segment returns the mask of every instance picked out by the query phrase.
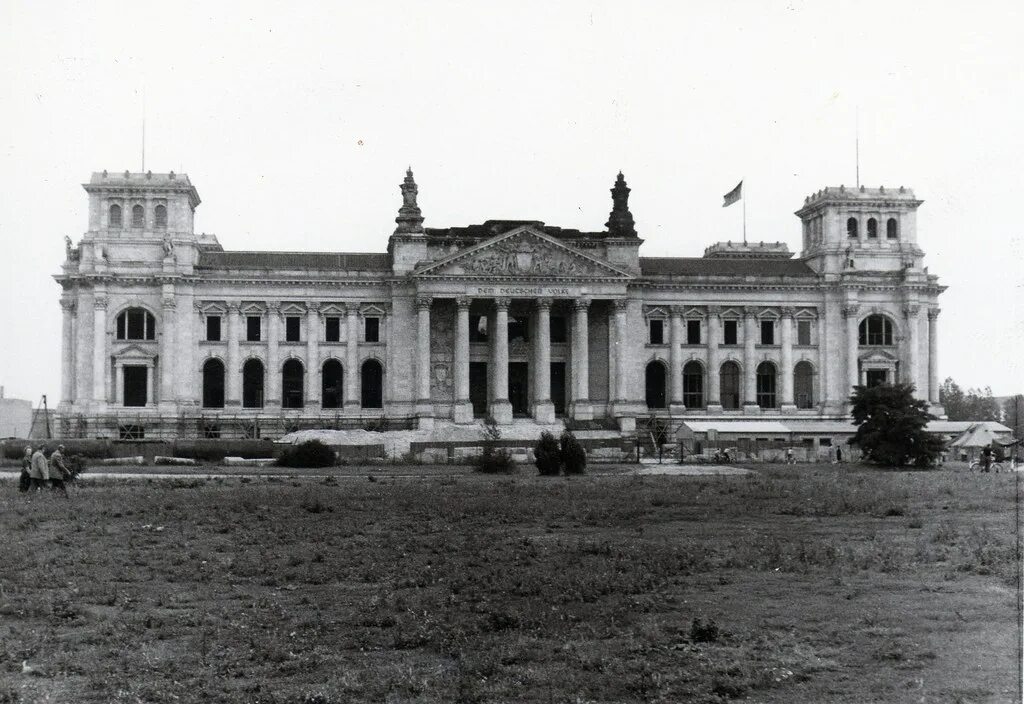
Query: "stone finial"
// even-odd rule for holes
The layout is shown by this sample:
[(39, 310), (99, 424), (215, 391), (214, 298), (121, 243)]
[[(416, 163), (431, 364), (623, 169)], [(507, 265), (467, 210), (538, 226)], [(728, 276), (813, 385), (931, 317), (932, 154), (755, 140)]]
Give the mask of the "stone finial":
[(633, 218), (628, 207), (628, 198), (631, 189), (628, 188), (621, 170), (611, 191), (613, 202), (613, 207), (606, 226), (610, 235), (618, 237), (637, 237)]
[(424, 234), (424, 229), (422, 225), (424, 219), (417, 204), (418, 187), (414, 180), (412, 170), (409, 166), (404, 180), (400, 187), (403, 199), (403, 203), (396, 219), (397, 226), (394, 234)]

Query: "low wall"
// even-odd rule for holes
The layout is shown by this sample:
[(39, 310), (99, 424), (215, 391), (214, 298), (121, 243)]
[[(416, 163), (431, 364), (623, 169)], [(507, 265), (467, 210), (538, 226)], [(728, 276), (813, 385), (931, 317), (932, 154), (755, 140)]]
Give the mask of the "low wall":
[[(537, 439), (500, 439), (496, 440), (425, 441), (410, 442), (410, 454), (418, 461), (433, 463), (452, 463), (468, 461), (482, 453), (485, 447), (507, 449), (515, 455), (521, 455), (520, 461), (533, 462), (533, 449), (537, 443)], [(578, 438), (578, 442), (582, 445), (591, 461), (627, 461), (635, 454), (634, 443), (631, 439), (615, 438)]]

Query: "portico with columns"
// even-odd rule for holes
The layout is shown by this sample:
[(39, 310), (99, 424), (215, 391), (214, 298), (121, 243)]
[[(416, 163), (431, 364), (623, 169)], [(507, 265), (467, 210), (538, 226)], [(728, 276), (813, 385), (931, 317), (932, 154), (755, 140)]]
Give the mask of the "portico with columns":
[[(229, 424), (274, 427), (387, 423), (430, 429), (440, 423), (471, 424), (489, 416), (499, 424), (592, 421), (629, 432), (640, 417), (845, 419), (854, 385), (907, 382), (938, 412), (938, 279), (925, 270), (913, 213), (921, 202), (908, 189), (825, 189), (809, 196), (797, 214), (804, 226), (804, 243), (798, 258), (783, 243), (712, 243), (701, 257), (643, 257), (622, 173), (611, 188), (612, 208), (603, 230), (586, 232), (528, 220), (492, 220), (464, 227), (427, 228), (417, 202), (418, 187), (410, 169), (399, 187), (403, 199), (385, 253), (226, 252), (215, 236), (193, 232), (198, 193), (184, 174), (94, 174), (89, 183), (89, 228), (76, 247), (69, 242), (61, 275), (63, 352), (60, 415), (87, 419), (84, 433), (117, 436), (119, 425), (159, 427), (162, 438), (186, 426), (220, 434)], [(136, 197), (148, 209), (166, 208), (137, 227), (110, 213)], [(141, 329), (123, 316), (149, 316)]]

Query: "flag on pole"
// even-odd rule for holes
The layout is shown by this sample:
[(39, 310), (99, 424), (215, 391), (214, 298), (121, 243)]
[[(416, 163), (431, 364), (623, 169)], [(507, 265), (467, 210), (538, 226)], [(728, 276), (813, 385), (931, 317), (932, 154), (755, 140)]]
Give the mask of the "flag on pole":
[(728, 193), (724, 195), (724, 202), (722, 207), (727, 207), (741, 199), (743, 182), (741, 181), (737, 186)]

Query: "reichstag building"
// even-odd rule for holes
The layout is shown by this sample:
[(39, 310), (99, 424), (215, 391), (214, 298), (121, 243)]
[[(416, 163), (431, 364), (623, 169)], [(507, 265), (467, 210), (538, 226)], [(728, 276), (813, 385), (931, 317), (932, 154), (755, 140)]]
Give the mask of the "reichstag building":
[(802, 251), (795, 257), (783, 243), (710, 243), (702, 257), (644, 257), (628, 204), (629, 189), (621, 173), (611, 189), (611, 212), (603, 230), (586, 232), (529, 221), (493, 220), (465, 227), (425, 228), (411, 170), (400, 185), (402, 200), (386, 253), (342, 253), (226, 251), (215, 236), (193, 232), (199, 194), (185, 174), (101, 172), (84, 184), (89, 200), (89, 227), (76, 245), (67, 237), (67, 257), (56, 279), (62, 288), (63, 332), (61, 431), (66, 436), (132, 438), (272, 436), (299, 427), (431, 427), (442, 421), (466, 424), (489, 415), (500, 424), (592, 419), (630, 432), (638, 419), (655, 415), (683, 419), (784, 419), (826, 423), (847, 418), (851, 386), (892, 382), (914, 383), (918, 395), (938, 410), (937, 343), (940, 285), (924, 266), (915, 223), (920, 200), (907, 188), (829, 187), (808, 196), (796, 214), (802, 225)]

